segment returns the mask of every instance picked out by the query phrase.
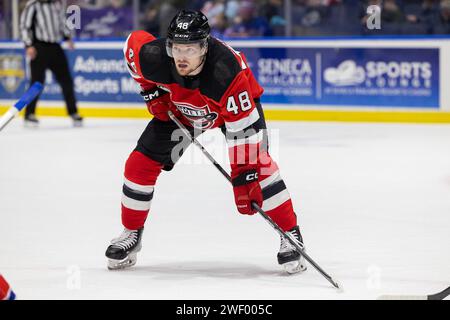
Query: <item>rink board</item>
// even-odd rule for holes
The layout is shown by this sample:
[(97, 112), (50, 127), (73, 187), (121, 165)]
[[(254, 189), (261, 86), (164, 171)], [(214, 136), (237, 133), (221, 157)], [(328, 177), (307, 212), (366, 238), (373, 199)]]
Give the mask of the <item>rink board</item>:
[[(450, 93), (446, 88), (450, 82), (446, 70), (450, 70), (450, 39), (421, 38), (415, 39), (383, 39), (367, 40), (354, 39), (312, 40), (262, 40), (228, 41), (232, 46), (245, 54), (257, 80), (265, 89), (262, 101), (268, 119), (275, 120), (374, 121), (391, 122), (450, 122)], [(88, 117), (112, 117), (145, 118), (149, 116), (139, 94), (139, 89), (128, 73), (123, 62), (122, 42), (79, 42), (75, 51), (67, 52), (73, 75), (75, 90), (82, 114)], [(21, 43), (0, 43), (0, 112), (4, 112), (9, 105), (18, 99), (27, 86), (27, 70)], [(62, 102), (61, 89), (48, 71), (45, 89), (40, 102), (38, 114), (54, 116), (65, 115)]]
[[(267, 120), (288, 121), (328, 121), (351, 122), (384, 122), (407, 123), (450, 123), (450, 112), (406, 111), (353, 111), (331, 110), (287, 110), (265, 109), (265, 116)], [(109, 107), (105, 108), (86, 107), (80, 106), (80, 112), (83, 116), (94, 118), (126, 118), (151, 119), (152, 117), (145, 108), (113, 108)], [(56, 107), (44, 106), (39, 106), (37, 113), (38, 116), (67, 116), (67, 113), (63, 106)], [(5, 113), (8, 107), (4, 106), (0, 106), (0, 114)]]

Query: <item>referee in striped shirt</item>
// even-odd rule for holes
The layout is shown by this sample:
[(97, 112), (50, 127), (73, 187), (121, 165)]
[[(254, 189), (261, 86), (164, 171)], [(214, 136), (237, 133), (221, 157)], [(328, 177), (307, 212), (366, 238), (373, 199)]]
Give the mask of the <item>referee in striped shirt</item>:
[[(66, 23), (65, 8), (61, 2), (57, 0), (29, 0), (26, 5), (21, 15), (20, 23), (21, 35), (26, 47), (26, 54), (30, 61), (31, 77), (31, 83), (37, 81), (44, 83), (46, 70), (50, 69), (61, 86), (68, 113), (74, 122), (75, 127), (82, 125), (82, 119), (78, 114), (72, 78), (70, 72), (67, 58), (59, 42), (64, 40), (68, 41), (69, 49), (74, 48), (71, 38), (71, 31), (67, 28)], [(35, 111), (38, 97), (33, 102), (28, 105), (25, 112), (25, 126), (37, 126), (39, 123), (35, 115)]]

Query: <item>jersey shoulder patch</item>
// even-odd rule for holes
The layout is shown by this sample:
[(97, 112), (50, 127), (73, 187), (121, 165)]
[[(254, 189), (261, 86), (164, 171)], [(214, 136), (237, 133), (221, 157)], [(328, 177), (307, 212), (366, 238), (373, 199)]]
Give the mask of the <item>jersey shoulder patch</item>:
[(141, 67), (142, 76), (146, 79), (154, 82), (167, 84), (172, 82), (170, 70), (171, 66), (171, 58), (167, 55), (165, 45), (165, 39), (157, 39), (151, 42), (144, 44), (141, 49), (139, 53), (140, 69)]
[(214, 38), (210, 38), (208, 45), (209, 46), (205, 66), (201, 73), (201, 79), (200, 92), (204, 95), (218, 102), (225, 93), (235, 78), (242, 69), (238, 58), (233, 54), (232, 49), (226, 46), (225, 44)]

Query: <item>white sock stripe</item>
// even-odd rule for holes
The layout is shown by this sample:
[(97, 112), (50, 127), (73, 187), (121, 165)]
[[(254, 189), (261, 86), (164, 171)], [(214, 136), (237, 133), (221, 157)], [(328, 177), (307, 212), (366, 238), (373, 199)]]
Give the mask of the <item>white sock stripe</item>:
[(141, 211), (146, 211), (150, 210), (151, 202), (152, 201), (141, 201), (135, 200), (126, 196), (127, 195), (122, 195), (122, 203), (124, 206), (125, 207), (129, 209)]
[(260, 131), (248, 137), (234, 140), (235, 139), (227, 139), (228, 148), (229, 147), (234, 147), (239, 145), (248, 144), (255, 144), (260, 143), (263, 139), (264, 134), (263, 130), (260, 130)]
[(290, 195), (287, 189), (284, 189), (284, 190), (268, 199), (266, 199), (263, 203), (262, 209), (265, 211), (269, 211), (274, 209), (281, 205), (290, 199)]
[(275, 172), (271, 175), (260, 182), (261, 189), (263, 189), (268, 186), (282, 179), (280, 173), (278, 169), (276, 172)]
[(124, 183), (128, 188), (144, 193), (149, 194), (153, 192), (154, 190), (154, 186), (152, 185), (143, 185), (137, 184), (128, 180), (128, 179), (124, 177)]

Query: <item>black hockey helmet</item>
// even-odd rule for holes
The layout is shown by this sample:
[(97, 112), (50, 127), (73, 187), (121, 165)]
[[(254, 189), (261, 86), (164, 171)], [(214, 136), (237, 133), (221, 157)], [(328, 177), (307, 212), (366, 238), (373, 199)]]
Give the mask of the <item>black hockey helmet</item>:
[(201, 11), (181, 10), (172, 20), (169, 26), (167, 34), (166, 45), (168, 55), (172, 57), (172, 47), (173, 43), (186, 44), (199, 43), (202, 48), (207, 47), (207, 41), (210, 32), (210, 28), (207, 17)]
[(210, 28), (207, 17), (200, 11), (182, 10), (173, 18), (169, 26), (167, 34), (167, 38), (176, 43), (188, 43), (197, 42), (205, 39), (209, 36)]

